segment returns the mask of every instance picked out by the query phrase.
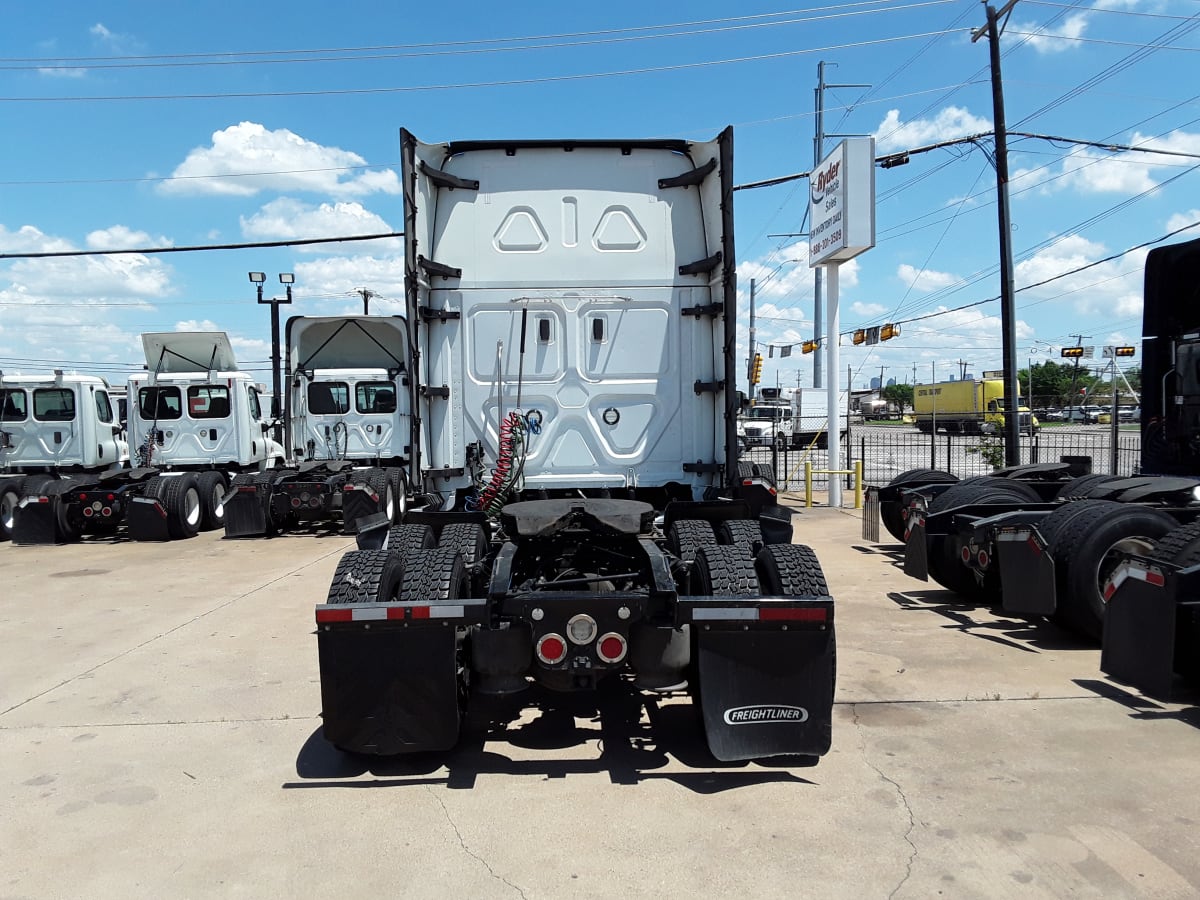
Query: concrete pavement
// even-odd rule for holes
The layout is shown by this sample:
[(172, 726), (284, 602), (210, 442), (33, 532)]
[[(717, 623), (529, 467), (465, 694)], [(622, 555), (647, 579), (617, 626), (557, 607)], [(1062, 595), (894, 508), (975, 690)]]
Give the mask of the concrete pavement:
[(1049, 624), (1001, 618), (902, 574), (893, 547), (860, 541), (858, 513), (818, 508), (798, 515), (796, 539), (816, 548), (838, 605), (839, 671), (833, 751), (814, 768), (716, 763), (709, 756), (687, 700), (640, 701), (616, 691), (554, 707), (535, 703), (505, 732), (471, 738), (452, 754), (365, 765), (331, 750), (320, 737), (318, 669), (311, 614), (350, 539), (304, 535), (264, 541), (223, 541), (213, 534), (172, 544), (97, 543), (47, 548), (0, 546), (0, 619), (7, 644), (0, 658), (0, 897), (314, 897), (376, 892), (409, 897), (695, 896), (816, 897), (1191, 897), (1200, 893), (1200, 707), (1149, 701), (1106, 681), (1098, 671), (1099, 652)]

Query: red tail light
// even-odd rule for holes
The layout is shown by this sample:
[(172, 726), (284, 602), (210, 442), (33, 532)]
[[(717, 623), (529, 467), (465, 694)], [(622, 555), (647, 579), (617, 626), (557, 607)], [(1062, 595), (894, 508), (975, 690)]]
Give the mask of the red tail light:
[(544, 663), (552, 665), (560, 662), (565, 658), (567, 651), (565, 640), (557, 634), (546, 634), (539, 639), (536, 646), (536, 652), (539, 659)]
[(597, 644), (597, 654), (601, 660), (607, 663), (617, 663), (624, 659), (627, 652), (627, 643), (623, 636), (616, 633), (607, 633), (600, 638)]

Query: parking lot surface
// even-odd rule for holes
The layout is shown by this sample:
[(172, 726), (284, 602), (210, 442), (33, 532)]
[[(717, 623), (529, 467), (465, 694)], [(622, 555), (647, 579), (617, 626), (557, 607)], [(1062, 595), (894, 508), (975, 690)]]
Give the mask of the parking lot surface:
[(549, 704), (536, 695), (515, 723), (471, 732), (450, 755), (365, 763), (340, 755), (320, 738), (320, 697), (312, 606), (323, 598), (338, 558), (353, 542), (341, 536), (297, 535), (258, 541), (223, 541), (217, 533), (170, 544), (95, 542), (63, 547), (0, 547), (0, 618), (6, 645), (0, 660), (0, 897), (270, 897), (367, 896), (520, 898), (641, 896), (866, 897), (1193, 897), (1200, 894), (1200, 709), (1193, 694), (1171, 704), (1147, 700), (1101, 677), (1098, 651), (1048, 624), (1004, 618), (902, 575), (895, 546), (864, 544), (857, 512), (816, 508), (797, 515), (796, 540), (816, 547), (837, 603), (839, 677), (832, 752), (814, 768), (713, 762), (687, 699), (642, 697), (617, 689)]

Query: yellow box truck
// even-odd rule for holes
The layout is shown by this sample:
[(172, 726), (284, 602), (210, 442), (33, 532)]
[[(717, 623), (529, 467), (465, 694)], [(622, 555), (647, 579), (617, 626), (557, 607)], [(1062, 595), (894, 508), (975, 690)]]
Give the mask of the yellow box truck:
[[(914, 419), (919, 430), (928, 433), (941, 428), (948, 433), (981, 434), (1002, 432), (1005, 423), (1003, 379), (991, 379), (955, 381), (915, 386), (914, 391)], [(1018, 396), (1018, 425), (1023, 432), (1040, 425), (1028, 408), (1021, 404)]]

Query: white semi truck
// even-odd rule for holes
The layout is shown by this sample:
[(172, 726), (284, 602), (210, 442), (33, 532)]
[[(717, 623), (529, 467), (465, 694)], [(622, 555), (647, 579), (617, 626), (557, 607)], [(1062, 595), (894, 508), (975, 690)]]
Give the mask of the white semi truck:
[(360, 518), (384, 511), (391, 521), (400, 522), (411, 494), (408, 468), (412, 455), (412, 398), (407, 323), (403, 316), (297, 316), (287, 321), (284, 432), (288, 465), (237, 479), (230, 499), (225, 525), (227, 537), (265, 536), (299, 523), (339, 520), (347, 533), (353, 533)]
[(117, 413), (117, 393), (102, 377), (58, 372), (45, 375), (0, 374), (0, 539), (11, 539), (21, 499), (28, 496), (60, 491), (60, 475), (84, 476), (128, 465), (129, 455), (124, 429)]
[[(225, 332), (175, 332), (142, 334), (147, 370), (130, 377), (126, 394), (130, 450), (124, 456), (133, 467), (55, 465), (44, 481), (25, 481), (15, 510), (12, 538), (17, 543), (61, 543), (77, 539), (82, 534), (110, 534), (124, 522), (134, 540), (165, 540), (191, 537), (203, 529), (218, 529), (223, 523), (225, 498), (230, 480), (238, 473), (262, 471), (283, 462), (283, 447), (270, 438), (259, 387), (251, 375), (240, 370)], [(75, 419), (70, 422), (84, 439), (95, 429), (103, 438), (105, 426), (115, 435), (118, 430), (96, 389), (74, 399)], [(33, 395), (33, 419), (44, 442), (57, 431), (38, 419), (37, 392)], [(97, 425), (84, 424), (95, 413)]]
[(813, 551), (791, 543), (792, 523), (758, 468), (736, 461), (736, 292), (733, 235), (732, 130), (713, 140), (507, 140), (425, 144), (402, 130), (407, 306), (413, 385), (411, 480), (423, 487), (424, 503), (378, 541), (369, 528), (340, 562), (325, 600), (316, 609), (325, 737), (346, 751), (380, 755), (449, 749), (457, 742), (464, 708), (537, 685), (554, 691), (586, 691), (616, 680), (648, 692), (693, 692), (712, 754), (723, 761), (790, 754), (815, 760), (830, 748), (834, 669), (834, 605)]

